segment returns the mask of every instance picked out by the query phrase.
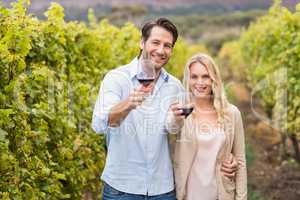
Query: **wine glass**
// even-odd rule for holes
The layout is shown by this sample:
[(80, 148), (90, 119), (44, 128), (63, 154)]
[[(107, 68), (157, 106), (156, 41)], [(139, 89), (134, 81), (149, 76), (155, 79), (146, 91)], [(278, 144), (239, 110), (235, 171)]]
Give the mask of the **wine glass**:
[(153, 63), (150, 59), (140, 58), (138, 63), (138, 67), (137, 80), (146, 88), (155, 80), (156, 76), (155, 67)]
[(192, 100), (191, 94), (187, 92), (186, 92), (182, 94), (181, 94), (179, 100), (183, 107), (182, 106), (182, 111), (181, 115), (185, 116), (186, 119), (193, 111), (194, 110), (194, 106)]

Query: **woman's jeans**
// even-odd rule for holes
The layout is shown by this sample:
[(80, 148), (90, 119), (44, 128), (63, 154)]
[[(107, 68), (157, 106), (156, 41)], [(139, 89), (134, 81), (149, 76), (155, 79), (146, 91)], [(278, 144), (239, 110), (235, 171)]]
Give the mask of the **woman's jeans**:
[(163, 194), (154, 196), (142, 195), (130, 194), (123, 192), (119, 191), (105, 183), (104, 182), (104, 186), (102, 200), (176, 200), (175, 191), (173, 191)]

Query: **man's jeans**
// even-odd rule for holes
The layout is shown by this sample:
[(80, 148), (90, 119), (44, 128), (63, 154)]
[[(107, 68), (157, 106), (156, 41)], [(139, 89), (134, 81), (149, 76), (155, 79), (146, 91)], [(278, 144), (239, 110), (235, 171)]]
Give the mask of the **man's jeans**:
[(105, 183), (104, 182), (104, 186), (102, 200), (176, 200), (175, 191), (172, 191), (164, 194), (153, 196), (142, 195), (130, 194), (122, 192), (117, 190)]

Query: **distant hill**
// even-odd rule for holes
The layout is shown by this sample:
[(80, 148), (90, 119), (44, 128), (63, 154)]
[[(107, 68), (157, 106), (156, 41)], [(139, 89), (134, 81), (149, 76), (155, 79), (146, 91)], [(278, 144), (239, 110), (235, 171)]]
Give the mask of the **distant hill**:
[[(185, 1), (179, 0), (81, 0), (83, 1), (77, 0), (55, 0), (59, 3), (65, 7), (76, 7), (84, 9), (101, 5), (111, 6), (130, 5), (137, 5), (135, 4), (146, 6), (150, 6), (157, 9), (171, 9), (177, 7), (198, 5), (209, 6), (218, 6), (230, 9), (237, 9), (241, 8), (244, 9), (248, 7), (253, 8), (261, 8), (270, 6), (274, 0), (183, 0)], [(40, 10), (48, 7), (50, 2), (54, 0), (31, 0), (31, 9), (36, 10)], [(283, 4), (287, 6), (292, 6), (300, 2), (300, 0), (282, 0)], [(6, 4), (13, 1), (11, 0), (1, 0)]]

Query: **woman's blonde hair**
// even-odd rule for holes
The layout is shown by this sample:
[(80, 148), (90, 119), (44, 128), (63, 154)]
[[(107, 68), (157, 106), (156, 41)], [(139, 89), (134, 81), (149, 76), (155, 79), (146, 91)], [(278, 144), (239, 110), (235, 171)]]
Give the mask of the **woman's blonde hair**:
[(190, 87), (189, 89), (190, 69), (191, 65), (195, 63), (199, 63), (204, 66), (207, 70), (211, 79), (212, 79), (212, 88), (213, 102), (214, 108), (215, 108), (218, 115), (218, 122), (222, 124), (224, 124), (225, 116), (226, 115), (225, 111), (228, 105), (229, 104), (225, 94), (221, 77), (218, 67), (210, 56), (207, 55), (202, 53), (197, 53), (199, 54), (196, 54), (190, 58), (185, 66), (183, 81), (183, 84), (187, 92), (191, 92)]

